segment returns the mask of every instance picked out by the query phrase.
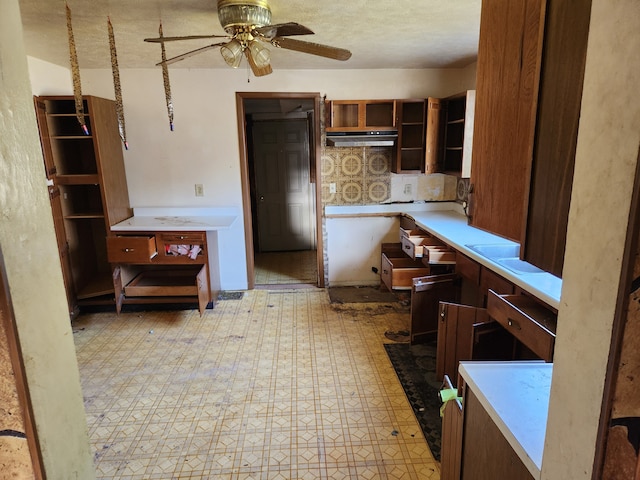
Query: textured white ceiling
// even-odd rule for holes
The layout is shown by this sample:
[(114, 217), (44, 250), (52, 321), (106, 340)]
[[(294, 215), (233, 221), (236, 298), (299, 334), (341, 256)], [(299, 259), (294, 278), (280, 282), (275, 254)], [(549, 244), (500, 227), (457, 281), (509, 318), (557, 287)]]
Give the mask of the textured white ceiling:
[[(295, 38), (349, 49), (354, 54), (348, 61), (342, 62), (306, 54), (271, 48), (273, 69), (335, 69), (406, 68), (450, 68), (463, 67), (475, 61), (477, 54), (481, 0), (270, 0), (272, 23), (297, 22), (313, 30), (316, 34)], [(161, 20), (165, 36), (225, 34), (217, 19), (216, 0), (67, 0), (72, 12), (73, 28), (80, 68), (111, 68), (107, 31), (107, 17), (112, 19), (120, 68), (153, 68), (160, 59), (160, 46), (142, 41), (147, 37), (158, 37), (158, 27)], [(64, 0), (20, 0), (25, 42), (28, 55), (64, 66), (69, 66), (69, 53)], [(170, 68), (228, 68), (216, 48), (177, 63)], [(167, 56), (171, 57), (210, 44), (215, 40), (191, 40), (167, 44)]]

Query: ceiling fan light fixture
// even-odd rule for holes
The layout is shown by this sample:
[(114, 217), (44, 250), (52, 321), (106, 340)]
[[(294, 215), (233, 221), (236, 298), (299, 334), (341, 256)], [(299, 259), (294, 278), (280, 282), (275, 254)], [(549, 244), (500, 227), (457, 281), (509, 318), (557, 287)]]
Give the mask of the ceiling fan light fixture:
[(233, 68), (238, 68), (241, 62), (243, 49), (241, 43), (235, 39), (220, 47), (220, 52), (226, 63)]
[(249, 47), (250, 52), (253, 59), (256, 65), (260, 68), (267, 67), (270, 63), (270, 54), (269, 50), (258, 42), (254, 40), (250, 42)]
[(266, 0), (218, 0), (217, 4), (218, 16), (220, 23), (227, 33), (233, 33), (235, 27), (245, 27), (249, 26), (260, 27), (271, 24), (271, 12)]

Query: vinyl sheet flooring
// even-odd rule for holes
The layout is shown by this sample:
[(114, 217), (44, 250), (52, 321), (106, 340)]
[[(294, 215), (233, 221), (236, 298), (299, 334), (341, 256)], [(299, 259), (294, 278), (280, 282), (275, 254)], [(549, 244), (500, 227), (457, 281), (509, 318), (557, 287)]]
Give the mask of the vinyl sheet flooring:
[(98, 479), (439, 479), (439, 465), (433, 458), (414, 415), (383, 346), (386, 332), (408, 329), (408, 310), (397, 304), (371, 303), (331, 305), (326, 289), (284, 289), (247, 291), (219, 302), (200, 316), (197, 310), (82, 314), (72, 323), (85, 402), (88, 429)]

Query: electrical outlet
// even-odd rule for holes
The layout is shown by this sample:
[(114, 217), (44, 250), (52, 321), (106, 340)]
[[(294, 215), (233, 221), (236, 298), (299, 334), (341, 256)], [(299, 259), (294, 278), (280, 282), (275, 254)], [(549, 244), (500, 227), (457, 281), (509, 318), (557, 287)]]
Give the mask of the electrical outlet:
[(409, 195), (413, 194), (412, 193), (412, 184), (405, 184), (404, 187), (404, 194)]
[(334, 194), (335, 194), (337, 190), (336, 185), (336, 183), (330, 183), (329, 186), (329, 193)]
[(204, 191), (203, 184), (195, 184), (195, 196), (199, 197), (203, 197), (204, 195)]

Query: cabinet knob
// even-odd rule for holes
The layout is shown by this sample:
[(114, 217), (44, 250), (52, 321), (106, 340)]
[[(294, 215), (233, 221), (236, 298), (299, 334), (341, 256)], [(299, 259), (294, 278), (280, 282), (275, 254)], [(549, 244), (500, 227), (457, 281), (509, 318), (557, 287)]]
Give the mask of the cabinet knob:
[(511, 327), (515, 328), (515, 329), (519, 330), (521, 329), (519, 324), (515, 321), (511, 319), (508, 319), (507, 324)]
[(135, 251), (135, 249), (131, 248), (125, 248), (124, 247), (123, 252), (128, 253)]

